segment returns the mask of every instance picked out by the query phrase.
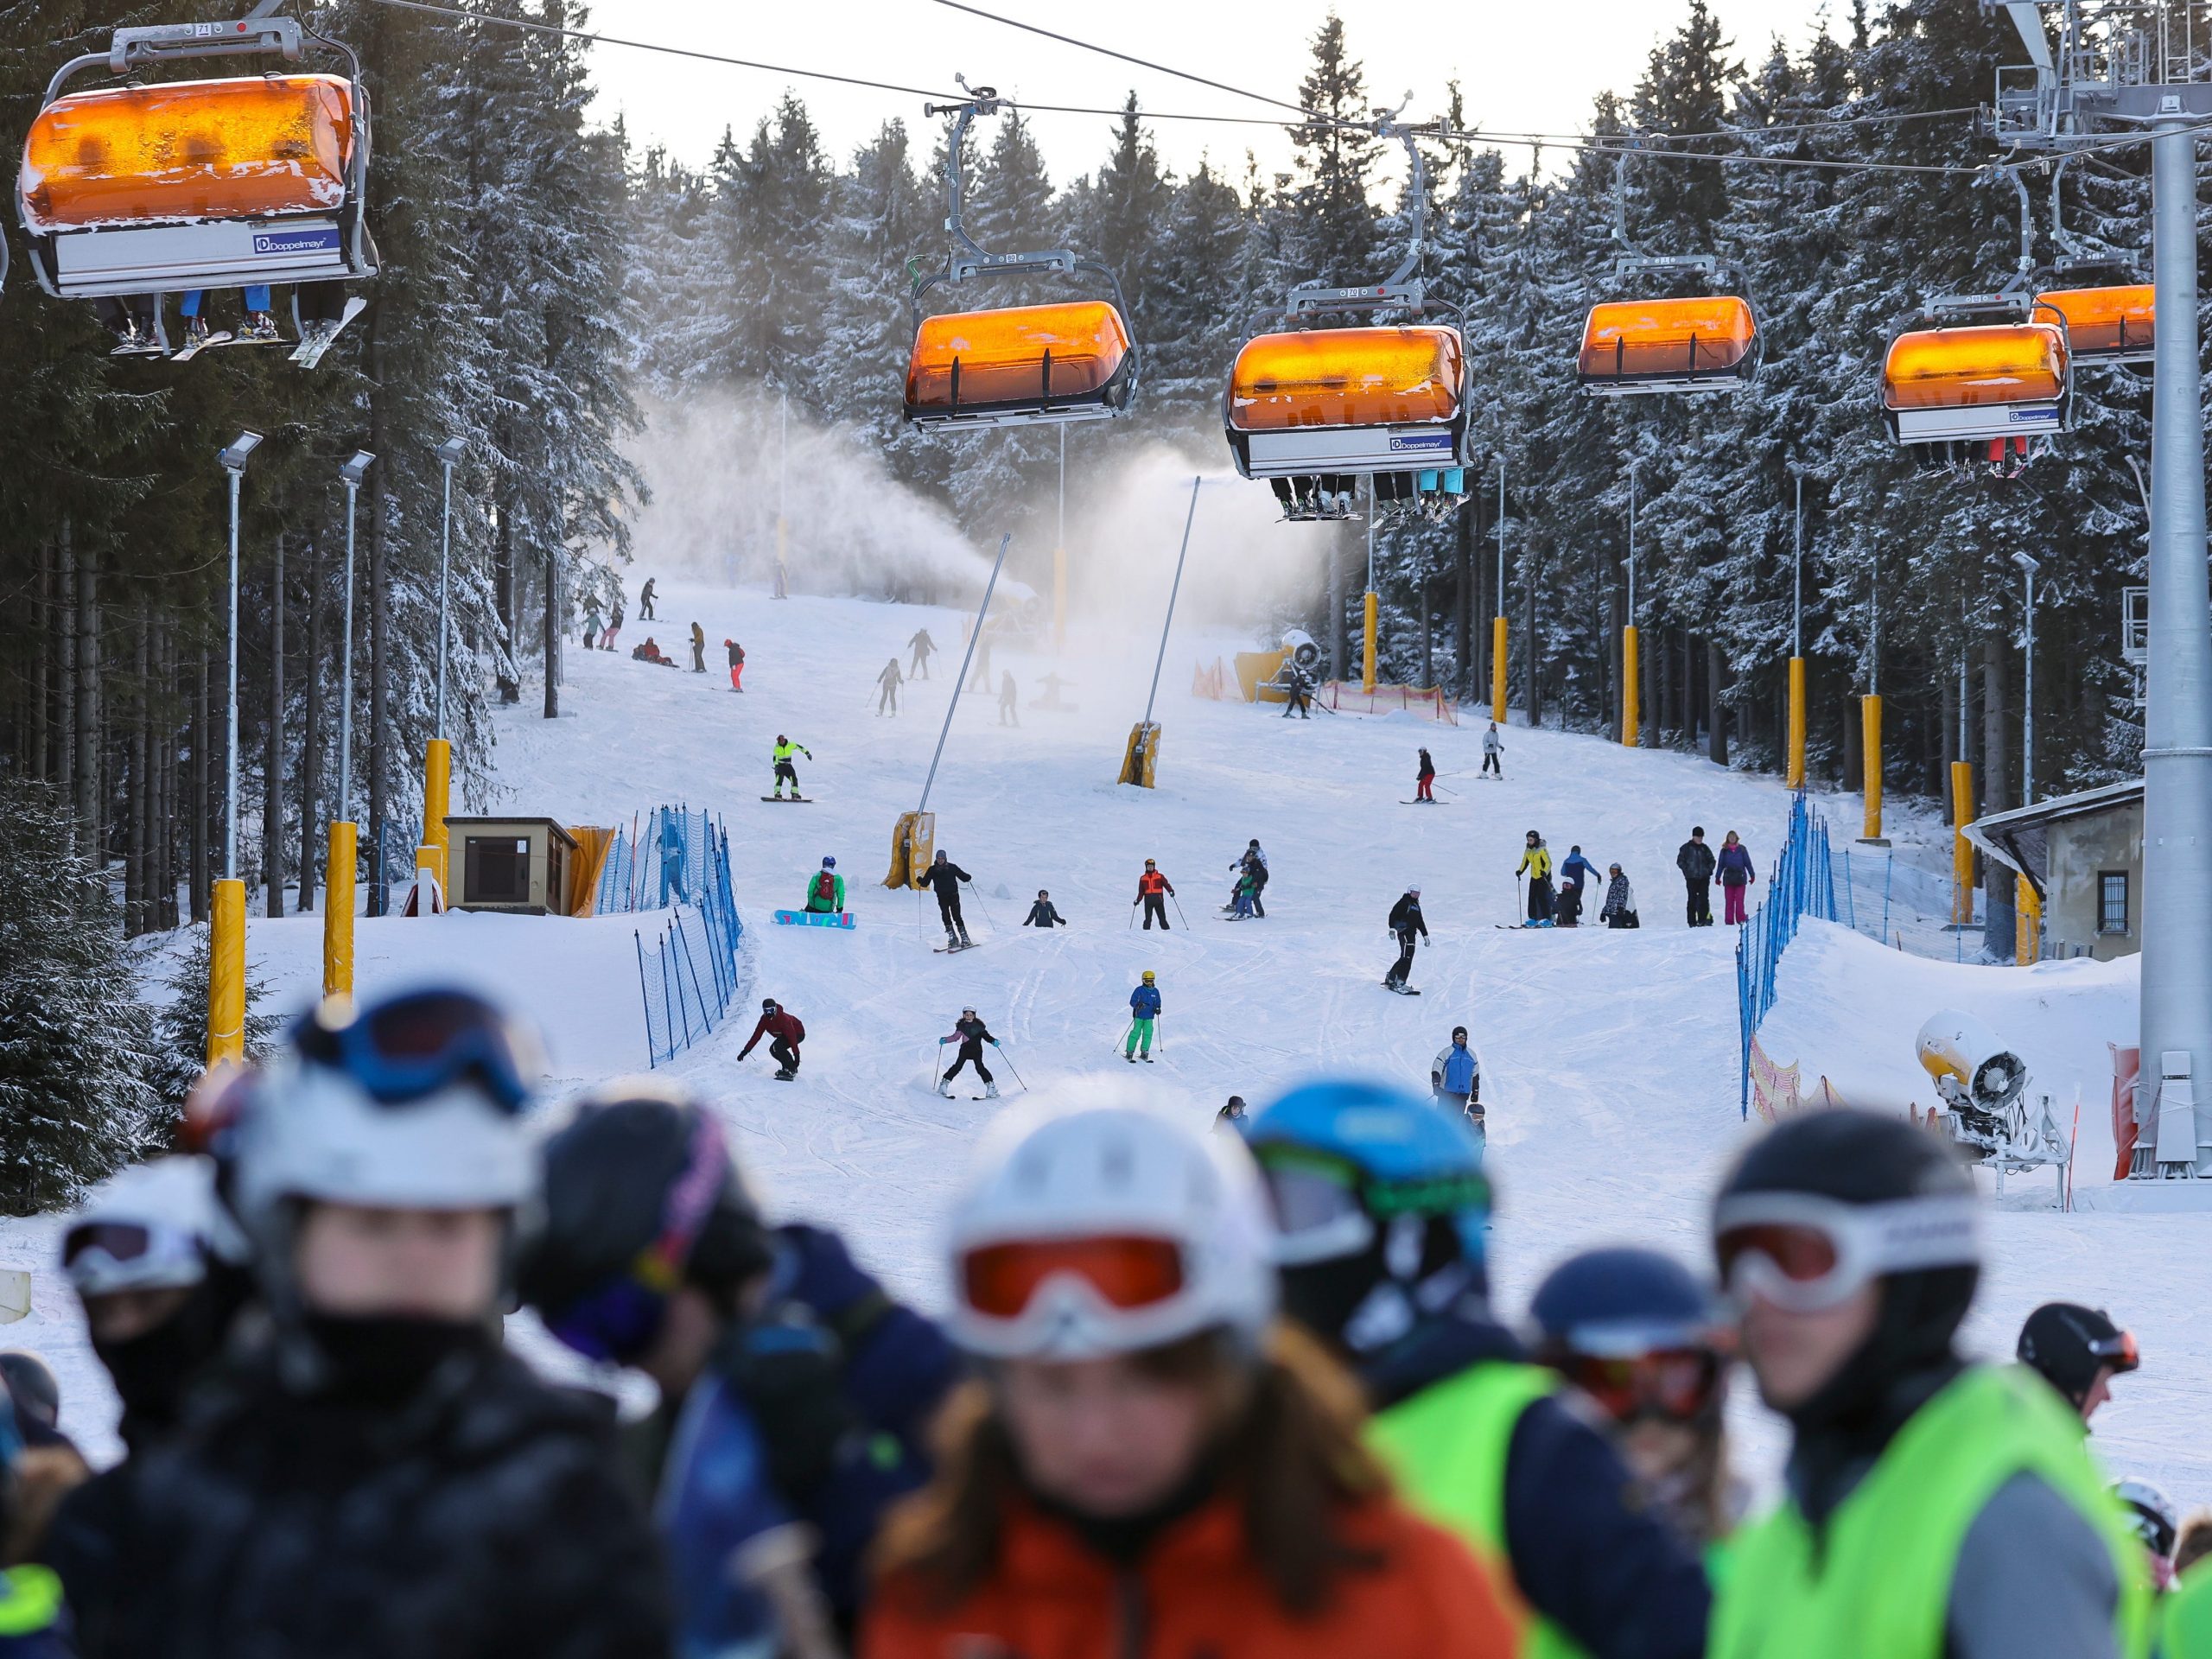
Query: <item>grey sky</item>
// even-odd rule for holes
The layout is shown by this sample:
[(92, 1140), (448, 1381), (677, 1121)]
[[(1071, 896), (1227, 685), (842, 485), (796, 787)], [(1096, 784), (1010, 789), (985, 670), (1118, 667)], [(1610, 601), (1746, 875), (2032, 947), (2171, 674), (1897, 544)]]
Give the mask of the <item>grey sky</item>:
[[(605, 33), (916, 86), (953, 91), (955, 72), (1019, 98), (1063, 105), (1114, 105), (1133, 87), (1148, 110), (1264, 117), (1269, 107), (965, 15), (926, 0), (597, 0), (592, 27)], [(1549, 6), (1529, 0), (1472, 0), (1423, 7), (1394, 0), (1337, 0), (1353, 53), (1364, 63), (1370, 93), (1393, 105), (1410, 92), (1414, 118), (1438, 112), (1449, 79), (1459, 80), (1470, 120), (1493, 132), (1573, 134), (1582, 128), (1597, 92), (1631, 86), (1654, 44), (1680, 24), (1688, 0), (1589, 0)], [(804, 99), (832, 154), (842, 159), (893, 115), (922, 126), (921, 99), (609, 47), (593, 53), (600, 118), (622, 114), (638, 145), (660, 144), (687, 162), (703, 163), (726, 126), (744, 139), (789, 85)], [(1293, 99), (1328, 0), (1120, 0), (1096, 5), (1063, 0), (976, 0), (986, 9), (1276, 98)], [(1291, 149), (1280, 130), (1161, 121), (1154, 130), (1164, 162), (1185, 175), (1205, 156), (1241, 179), (1248, 148), (1268, 173), (1287, 167)], [(1796, 46), (1811, 38), (1825, 10), (1817, 0), (1712, 0), (1740, 59), (1757, 60), (1778, 34)], [(1092, 169), (1107, 150), (1107, 121), (1102, 118), (1038, 113), (1034, 125), (1056, 183)]]

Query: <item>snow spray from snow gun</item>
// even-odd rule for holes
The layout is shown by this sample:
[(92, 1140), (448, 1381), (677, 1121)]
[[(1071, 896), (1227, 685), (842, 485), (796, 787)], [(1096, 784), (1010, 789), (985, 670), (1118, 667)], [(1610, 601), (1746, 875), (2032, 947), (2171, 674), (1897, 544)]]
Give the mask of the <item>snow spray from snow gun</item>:
[(1010, 545), (1011, 533), (1003, 534), (965, 649), (960, 673), (957, 678), (918, 807), (912, 813), (901, 814), (894, 824), (892, 863), (884, 887), (919, 888), (930, 863), (935, 823), (927, 812), (927, 803), (953, 719), (969, 677), (969, 671), (988, 615), (992, 597)]

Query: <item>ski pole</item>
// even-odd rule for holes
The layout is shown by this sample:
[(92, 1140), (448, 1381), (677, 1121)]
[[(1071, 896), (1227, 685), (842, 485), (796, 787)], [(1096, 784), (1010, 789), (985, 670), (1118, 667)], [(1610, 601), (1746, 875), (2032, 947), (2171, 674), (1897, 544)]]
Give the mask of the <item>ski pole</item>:
[(1171, 890), (1169, 895), (1175, 906), (1179, 918), (1187, 931), (1187, 918), (1182, 911), (1179, 903), (1179, 898)]
[(985, 920), (990, 926), (995, 936), (998, 931), (995, 918), (984, 903), (979, 889), (971, 882), (969, 887), (971, 894), (975, 897)]
[(1018, 1069), (1001, 1044), (995, 1041), (992, 1046), (997, 1051), (1017, 1083), (1026, 1090), (1027, 1087), (1026, 1080), (1021, 1077)]
[(1132, 904), (1127, 925), (1130, 928), (1134, 928), (1137, 911), (1142, 900), (1139, 899)]
[(1128, 1046), (1128, 1041), (1135, 1030), (1134, 1019), (1122, 1034), (1110, 1044), (1110, 1052), (1120, 1053)]

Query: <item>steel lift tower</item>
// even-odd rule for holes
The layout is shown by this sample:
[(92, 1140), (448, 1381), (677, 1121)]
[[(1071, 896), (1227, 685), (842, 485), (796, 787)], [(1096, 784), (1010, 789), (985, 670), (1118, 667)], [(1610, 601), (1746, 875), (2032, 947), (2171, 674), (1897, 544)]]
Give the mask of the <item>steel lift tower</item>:
[(2212, 86), (2202, 67), (2197, 0), (1982, 0), (2009, 15), (2026, 48), (2030, 63), (1998, 71), (1994, 131), (2009, 149), (2063, 153), (2106, 143), (2116, 133), (2149, 131), (2152, 156), (2155, 338), (2145, 745), (2144, 887), (2137, 1136), (2132, 1178), (2212, 1178), (2212, 1094), (2198, 1101), (2197, 1080), (2212, 1081), (2212, 600), (2208, 599), (2204, 449), (2199, 357), (2196, 157), (2198, 130), (2212, 120)]

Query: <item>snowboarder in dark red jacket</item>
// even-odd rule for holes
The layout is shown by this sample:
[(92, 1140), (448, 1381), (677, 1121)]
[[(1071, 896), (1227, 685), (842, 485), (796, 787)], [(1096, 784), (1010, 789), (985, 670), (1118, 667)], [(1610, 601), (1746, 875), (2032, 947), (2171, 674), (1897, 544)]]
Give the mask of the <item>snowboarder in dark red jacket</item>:
[(796, 1076), (801, 1062), (799, 1046), (806, 1039), (804, 1024), (772, 998), (763, 1000), (761, 1014), (755, 1029), (737, 1057), (741, 1062), (766, 1034), (771, 1038), (770, 1053), (780, 1065), (775, 1076), (780, 1080), (791, 1080)]

